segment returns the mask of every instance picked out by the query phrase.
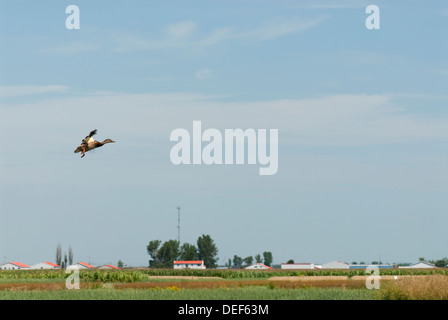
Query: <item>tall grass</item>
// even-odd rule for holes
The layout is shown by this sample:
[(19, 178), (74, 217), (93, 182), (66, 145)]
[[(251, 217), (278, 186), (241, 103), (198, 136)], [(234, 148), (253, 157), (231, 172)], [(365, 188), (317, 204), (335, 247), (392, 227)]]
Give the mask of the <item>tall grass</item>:
[(411, 277), (403, 278), (385, 283), (378, 292), (380, 299), (389, 300), (448, 300), (448, 276), (444, 275), (431, 275), (433, 276)]
[(148, 290), (126, 289), (120, 290), (103, 288), (97, 289), (71, 290), (19, 291), (0, 291), (0, 300), (28, 300), (32, 299), (39, 300), (256, 300), (366, 300), (375, 299), (376, 297), (371, 290), (363, 290), (357, 289), (347, 290), (331, 288), (329, 289), (313, 288), (301, 289), (272, 289), (267, 286), (263, 287), (224, 288), (210, 289), (177, 289), (173, 287), (162, 289), (161, 288)]

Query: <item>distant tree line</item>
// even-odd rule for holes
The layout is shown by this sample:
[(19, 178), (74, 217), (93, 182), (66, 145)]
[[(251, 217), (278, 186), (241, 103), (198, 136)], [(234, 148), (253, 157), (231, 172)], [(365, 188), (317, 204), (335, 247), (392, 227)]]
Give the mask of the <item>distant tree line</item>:
[[(435, 265), (437, 267), (441, 267), (445, 268), (448, 267), (448, 258), (446, 257), (441, 259), (435, 260), (427, 260), (423, 257), (419, 257), (419, 261), (421, 262), (425, 262), (425, 261)], [(399, 263), (395, 264), (395, 263), (392, 265), (401, 266), (406, 266), (410, 264), (408, 263)], [(384, 262), (380, 261), (372, 261), (371, 264), (374, 265), (382, 264)], [(356, 265), (358, 263), (354, 261), (353, 260), (352, 265)], [(366, 262), (362, 261), (359, 264), (363, 265)]]
[(151, 258), (149, 261), (149, 267), (156, 268), (173, 268), (173, 262), (177, 260), (202, 260), (207, 268), (217, 268), (217, 256), (218, 250), (212, 238), (208, 235), (202, 235), (197, 240), (196, 245), (188, 243), (183, 243), (181, 247), (179, 241), (175, 240), (167, 240), (163, 244), (161, 240), (151, 240), (147, 246), (147, 252)]
[(230, 267), (237, 268), (241, 268), (245, 266), (249, 266), (255, 263), (262, 263), (270, 267), (273, 261), (273, 257), (271, 252), (263, 252), (263, 260), (260, 254), (255, 255), (255, 257), (251, 256), (245, 257), (247, 258), (242, 258), (238, 255), (234, 255), (233, 260), (231, 259), (228, 260), (227, 267), (232, 268)]

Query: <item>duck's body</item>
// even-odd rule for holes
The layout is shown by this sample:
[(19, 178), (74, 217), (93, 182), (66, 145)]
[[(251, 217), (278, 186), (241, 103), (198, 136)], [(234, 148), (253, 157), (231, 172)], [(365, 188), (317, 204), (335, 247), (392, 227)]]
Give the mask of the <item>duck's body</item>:
[(107, 139), (102, 142), (94, 140), (92, 137), (96, 134), (97, 130), (96, 129), (92, 131), (91, 130), (90, 134), (83, 139), (80, 146), (78, 146), (74, 153), (77, 153), (82, 152), (82, 154), (81, 158), (84, 157), (86, 152), (103, 146), (105, 144), (110, 143), (114, 143), (116, 142), (110, 139)]

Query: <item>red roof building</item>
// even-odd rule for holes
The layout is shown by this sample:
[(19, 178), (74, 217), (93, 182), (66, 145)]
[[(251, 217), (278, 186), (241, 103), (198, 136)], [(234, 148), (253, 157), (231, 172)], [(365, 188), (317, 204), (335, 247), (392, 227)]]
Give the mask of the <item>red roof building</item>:
[(107, 265), (103, 265), (96, 268), (99, 269), (114, 269), (118, 270), (121, 269), (117, 267), (112, 265), (106, 264)]
[(37, 264), (36, 264), (32, 266), (31, 265), (31, 269), (59, 269), (60, 267), (59, 265), (49, 262), (42, 262)]
[(31, 269), (31, 267), (25, 264), (18, 262), (8, 262), (0, 265), (0, 269), (5, 270), (18, 270), (23, 269), (28, 270), (26, 269)]
[(91, 265), (84, 262), (79, 262), (74, 265), (77, 266), (81, 268), (82, 269), (95, 269), (95, 267)]

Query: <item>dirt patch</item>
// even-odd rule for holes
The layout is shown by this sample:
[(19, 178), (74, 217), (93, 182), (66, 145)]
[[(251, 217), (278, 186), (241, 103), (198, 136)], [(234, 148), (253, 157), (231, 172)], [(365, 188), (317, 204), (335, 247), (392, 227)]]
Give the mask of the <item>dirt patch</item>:
[(190, 280), (201, 279), (223, 279), (220, 277), (207, 277), (189, 276), (149, 276), (149, 279), (186, 279)]
[(286, 276), (282, 277), (281, 276), (275, 277), (268, 278), (274, 288), (287, 288), (291, 289), (316, 287), (317, 288), (341, 288), (345, 289), (350, 288), (361, 288), (365, 287), (365, 280), (357, 279), (350, 279), (346, 276)]
[(0, 290), (22, 291), (27, 290), (56, 290), (61, 289), (65, 287), (65, 283), (3, 283), (5, 284), (0, 284)]
[[(333, 281), (352, 280), (366, 280), (370, 275), (357, 275), (350, 278), (346, 276), (286, 276), (272, 277), (268, 279), (271, 281), (328, 281), (335, 280)], [(381, 275), (380, 273), (381, 280), (393, 280), (405, 278), (411, 278), (426, 277), (423, 275), (396, 275), (398, 276), (390, 275)]]
[(350, 279), (346, 276), (279, 276), (277, 277), (272, 277), (268, 279), (271, 281), (320, 281), (339, 280), (346, 280)]
[[(395, 275), (397, 276), (391, 275), (381, 275), (380, 273), (379, 277), (380, 275), (381, 280), (394, 280), (406, 278), (411, 278), (426, 277), (423, 275)], [(364, 276), (353, 276), (352, 279), (355, 280), (365, 280), (370, 276), (366, 275)]]
[(219, 280), (203, 280), (199, 279), (196, 281), (175, 281), (171, 278), (172, 279), (166, 279), (166, 281), (151, 281), (147, 282), (125, 283), (121, 283), (113, 284), (114, 288), (119, 289), (172, 289), (202, 289), (206, 288), (208, 289), (229, 288), (234, 287), (257, 286), (266, 286), (270, 283), (266, 279), (262, 280), (223, 280), (219, 278)]
[[(44, 290), (50, 290), (50, 291), (67, 289), (65, 283), (39, 283), (33, 282), (31, 283), (6, 283), (0, 284), (0, 290), (21, 291)], [(93, 288), (98, 288), (103, 284), (96, 282), (81, 282), (80, 285), (82, 289)]]

